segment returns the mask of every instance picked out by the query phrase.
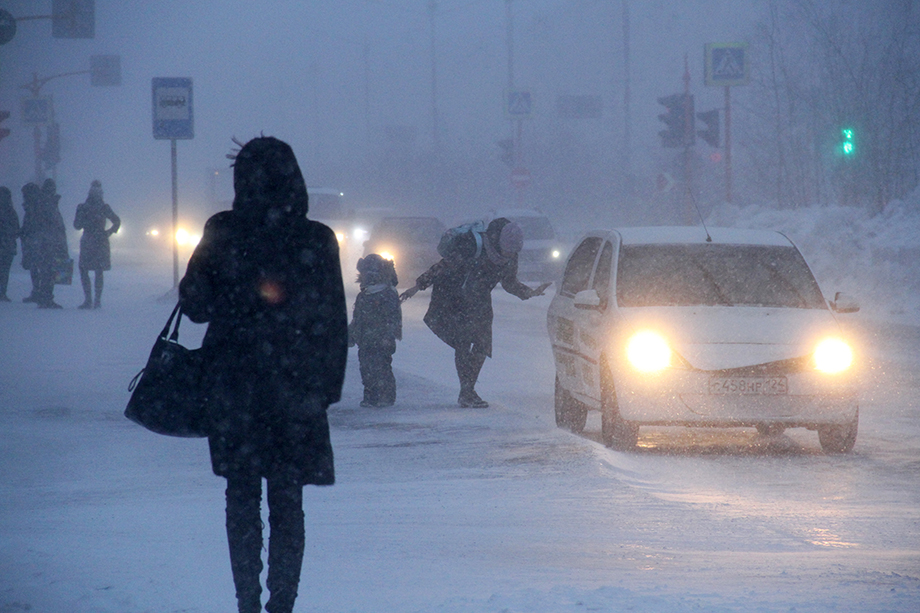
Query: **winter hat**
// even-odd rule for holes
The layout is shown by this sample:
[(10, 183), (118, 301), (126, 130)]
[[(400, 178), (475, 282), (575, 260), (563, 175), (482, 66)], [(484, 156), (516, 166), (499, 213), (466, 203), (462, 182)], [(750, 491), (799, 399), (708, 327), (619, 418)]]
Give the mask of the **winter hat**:
[(505, 218), (501, 217), (492, 220), (486, 230), (486, 238), (483, 242), (487, 256), (494, 264), (502, 266), (508, 263), (521, 249), (523, 245), (523, 233), (519, 225)]
[(523, 230), (518, 224), (512, 221), (502, 228), (499, 239), (499, 248), (502, 254), (508, 257), (512, 256), (520, 252), (523, 246)]
[(358, 260), (357, 267), (358, 272), (362, 274), (380, 273), (384, 270), (386, 261), (383, 257), (376, 253), (372, 253)]

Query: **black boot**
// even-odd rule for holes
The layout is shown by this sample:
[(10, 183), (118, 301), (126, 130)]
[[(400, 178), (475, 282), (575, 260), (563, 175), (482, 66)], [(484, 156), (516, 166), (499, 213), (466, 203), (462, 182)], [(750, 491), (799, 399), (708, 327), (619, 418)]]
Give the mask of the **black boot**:
[(227, 495), (227, 531), (232, 573), (235, 586), (239, 613), (262, 613), (260, 574), (263, 567), (261, 559), (262, 543), (261, 502), (261, 479), (257, 477), (244, 477), (240, 478), (228, 478)]
[(304, 515), (302, 505), (302, 486), (295, 483), (278, 483), (268, 480), (268, 496), (270, 533), (267, 586), (271, 594), (265, 608), (270, 613), (292, 613), (298, 590), (305, 544)]

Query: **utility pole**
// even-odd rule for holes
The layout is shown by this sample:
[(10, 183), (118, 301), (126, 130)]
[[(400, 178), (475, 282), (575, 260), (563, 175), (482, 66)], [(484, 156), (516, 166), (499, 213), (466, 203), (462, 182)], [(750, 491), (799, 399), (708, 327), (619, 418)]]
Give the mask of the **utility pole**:
[[(694, 218), (693, 211), (694, 210), (693, 203), (694, 196), (691, 190), (694, 189), (693, 183), (691, 157), (691, 147), (695, 137), (695, 118), (693, 105), (688, 102), (684, 107), (684, 111), (685, 115), (684, 120), (685, 131), (684, 138), (684, 171), (685, 191), (684, 196), (685, 198), (686, 224), (691, 225)], [(690, 101), (690, 76), (688, 54), (685, 53), (684, 91), (685, 99)]]
[(622, 17), (624, 49), (624, 79), (625, 83), (624, 94), (624, 135), (623, 158), (623, 168), (626, 182), (627, 194), (631, 199), (634, 191), (631, 158), (631, 90), (630, 85), (631, 77), (630, 54), (630, 23), (629, 0), (623, 0), (623, 12)]
[(431, 102), (432, 124), (432, 140), (436, 154), (440, 154), (440, 139), (437, 86), (437, 69), (436, 46), (436, 24), (437, 0), (428, 0), (428, 8), (430, 27), (430, 46), (431, 68)]

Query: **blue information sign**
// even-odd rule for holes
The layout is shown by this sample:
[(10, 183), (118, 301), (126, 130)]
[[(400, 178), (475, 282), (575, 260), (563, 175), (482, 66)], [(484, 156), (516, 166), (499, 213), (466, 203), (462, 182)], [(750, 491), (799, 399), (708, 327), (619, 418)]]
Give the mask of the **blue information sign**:
[(190, 139), (194, 138), (192, 78), (152, 78), (153, 125), (153, 135), (155, 139)]

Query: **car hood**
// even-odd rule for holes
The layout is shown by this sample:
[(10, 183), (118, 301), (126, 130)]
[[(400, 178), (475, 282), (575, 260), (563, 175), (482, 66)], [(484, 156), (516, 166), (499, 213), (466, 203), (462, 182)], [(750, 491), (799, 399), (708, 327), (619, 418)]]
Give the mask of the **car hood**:
[(839, 326), (829, 310), (812, 309), (744, 307), (649, 307), (619, 309), (630, 329), (652, 328), (664, 334), (674, 349), (695, 368), (703, 370), (715, 370), (751, 366), (806, 356), (813, 351), (818, 341), (827, 336), (840, 334)]

